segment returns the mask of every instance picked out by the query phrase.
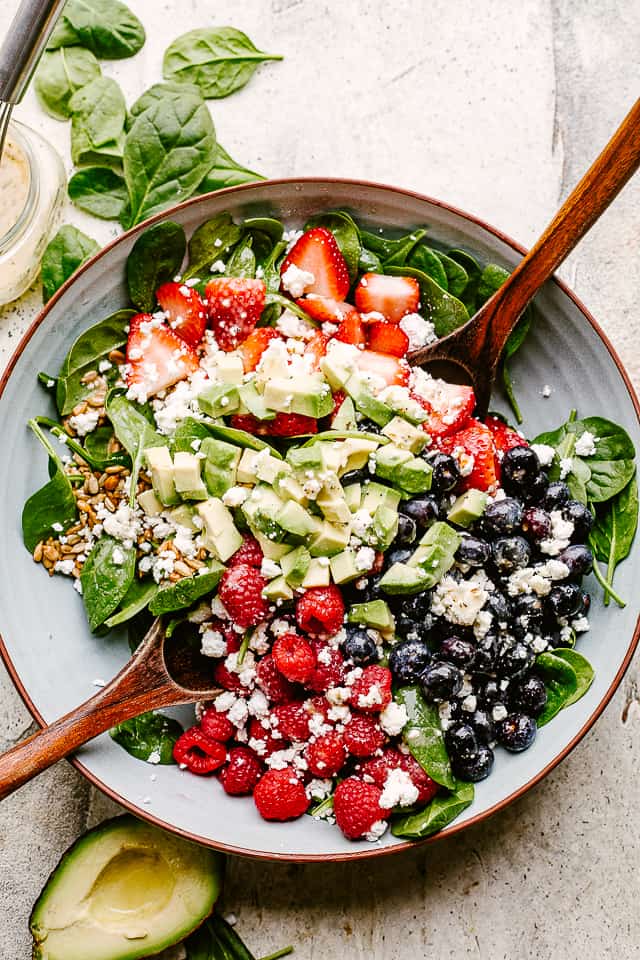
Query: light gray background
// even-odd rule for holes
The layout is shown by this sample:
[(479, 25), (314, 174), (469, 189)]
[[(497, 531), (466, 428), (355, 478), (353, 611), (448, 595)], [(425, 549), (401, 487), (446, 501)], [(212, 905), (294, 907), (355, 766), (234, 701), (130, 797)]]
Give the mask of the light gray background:
[[(378, 0), (243, 0), (129, 0), (150, 34), (145, 48), (134, 60), (104, 65), (104, 72), (118, 77), (130, 101), (159, 77), (162, 51), (179, 31), (210, 23), (244, 28), (259, 47), (286, 55), (284, 63), (265, 66), (243, 92), (211, 105), (220, 139), (235, 158), (268, 175), (344, 175), (394, 183), (439, 197), (490, 221), (525, 244), (532, 242), (635, 99), (640, 61), (640, 9), (637, 0), (448, 0), (382, 2)], [(640, 772), (638, 670), (633, 667), (602, 719), (567, 761), (519, 803), (463, 836), (393, 858), (353, 865), (276, 865), (235, 860), (229, 864), (226, 904), (257, 956), (293, 941), (302, 960), (337, 956), (383, 960), (481, 957), (513, 960), (636, 957), (639, 943), (637, 778)], [(0, 811), (0, 956), (4, 960), (26, 960), (29, 954), (26, 924), (31, 904), (63, 850), (85, 827), (116, 810), (66, 764), (61, 764), (3, 803)], [(640, 385), (640, 349), (636, 344), (640, 233), (640, 181), (635, 180), (613, 206), (561, 272), (610, 334), (636, 384)], [(0, 675), (0, 749), (7, 749), (30, 729), (30, 719), (3, 670)], [(12, 308), (0, 312), (0, 352), (4, 364), (41, 302), (36, 288)], [(69, 127), (44, 116), (30, 94), (17, 115), (47, 136), (69, 163)], [(113, 227), (69, 210), (67, 218), (104, 242), (114, 234)], [(4, 35), (16, 2), (0, 3), (0, 35)], [(602, 412), (615, 418), (603, 383)]]

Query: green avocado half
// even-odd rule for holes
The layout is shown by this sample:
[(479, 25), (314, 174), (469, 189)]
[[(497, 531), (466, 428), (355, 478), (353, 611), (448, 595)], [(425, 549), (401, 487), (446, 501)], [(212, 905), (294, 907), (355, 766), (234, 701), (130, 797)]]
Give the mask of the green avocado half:
[(200, 925), (211, 913), (222, 886), (224, 858), (221, 854), (174, 836), (125, 814), (103, 823), (83, 835), (64, 855), (47, 882), (34, 907), (30, 920), (34, 960), (135, 960), (151, 956), (180, 941)]

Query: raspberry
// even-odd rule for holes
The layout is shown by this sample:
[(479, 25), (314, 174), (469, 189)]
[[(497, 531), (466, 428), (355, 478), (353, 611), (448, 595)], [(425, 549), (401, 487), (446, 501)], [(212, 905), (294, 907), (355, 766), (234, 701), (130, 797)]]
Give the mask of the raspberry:
[(324, 779), (331, 777), (338, 773), (344, 765), (347, 755), (342, 736), (336, 732), (331, 732), (320, 736), (306, 748), (305, 755), (310, 772), (315, 775)]
[(229, 752), (229, 761), (219, 775), (220, 780), (226, 793), (232, 795), (242, 795), (251, 794), (260, 777), (262, 770), (262, 766), (258, 757), (252, 749), (244, 746), (233, 747)]
[(307, 741), (309, 737), (309, 712), (306, 708), (306, 701), (296, 701), (274, 707), (271, 713), (273, 729), (281, 733), (283, 738), (290, 741), (303, 742)]
[(267, 619), (269, 612), (269, 604), (262, 596), (262, 592), (268, 581), (253, 567), (246, 563), (238, 563), (225, 571), (220, 582), (219, 595), (221, 601), (235, 623), (244, 628), (255, 625)]
[(290, 766), (280, 770), (269, 770), (260, 779), (254, 790), (254, 801), (259, 812), (264, 819), (282, 821), (295, 819), (303, 815), (309, 807), (310, 801), (306, 794), (305, 787)]
[(259, 661), (256, 667), (256, 675), (257, 683), (270, 701), (275, 704), (281, 704), (286, 703), (294, 699), (296, 694), (295, 688), (278, 670), (272, 654), (268, 654)]
[(232, 555), (228, 562), (228, 566), (234, 566), (238, 564), (247, 564), (252, 567), (260, 568), (263, 558), (263, 552), (257, 540), (251, 536), (245, 536), (242, 546)]
[(204, 711), (200, 722), (200, 726), (204, 734), (211, 739), (224, 743), (232, 738), (235, 732), (235, 729), (225, 713), (217, 711), (212, 707)]
[(333, 686), (341, 686), (344, 678), (344, 660), (341, 651), (326, 644), (317, 642), (314, 644), (317, 661), (315, 668), (307, 680), (305, 685), (313, 691), (324, 692)]
[(242, 689), (242, 686), (239, 675), (228, 670), (223, 660), (216, 662), (213, 672), (213, 678), (215, 683), (226, 690), (236, 692)]
[(426, 803), (430, 801), (438, 791), (438, 784), (429, 777), (412, 755), (403, 753), (394, 749), (389, 749), (381, 756), (368, 761), (360, 767), (360, 774), (365, 778), (370, 777), (378, 787), (383, 788), (388, 774), (391, 769), (399, 768), (405, 771), (419, 791), (417, 802)]
[(328, 714), (331, 708), (330, 702), (323, 696), (315, 696), (305, 701), (306, 708), (310, 715), (321, 714), (326, 723), (328, 720)]
[(356, 777), (349, 777), (337, 786), (334, 796), (334, 812), (337, 824), (348, 839), (358, 839), (368, 834), (371, 830), (373, 824), (388, 817), (390, 810), (380, 807), (381, 789), (374, 784), (369, 784)]
[(316, 655), (310, 643), (302, 637), (292, 632), (276, 638), (272, 648), (272, 656), (278, 669), (286, 679), (293, 682), (306, 683), (313, 674), (316, 667)]
[(269, 756), (274, 752), (282, 749), (282, 740), (273, 737), (271, 729), (268, 725), (268, 720), (265, 721), (267, 727), (263, 726), (262, 721), (256, 718), (252, 718), (249, 725), (248, 734), (250, 741), (256, 741), (264, 746), (251, 745), (260, 758)]
[(231, 416), (230, 421), (231, 426), (237, 429), (241, 429), (254, 435), (279, 436), (284, 437), (297, 436), (318, 433), (317, 420), (311, 417), (294, 413), (290, 414), (279, 412), (272, 420), (266, 421), (258, 419), (251, 414), (235, 414)]
[(296, 619), (300, 628), (310, 635), (316, 637), (332, 636), (342, 627), (345, 609), (341, 593), (338, 587), (334, 585), (326, 587), (316, 587), (308, 589), (298, 600), (296, 606)]
[(380, 713), (391, 700), (391, 673), (388, 668), (377, 665), (371, 665), (364, 668), (362, 675), (355, 681), (352, 687), (350, 702), (352, 706), (364, 711)]
[(344, 731), (344, 741), (348, 750), (356, 757), (370, 757), (385, 744), (386, 737), (380, 726), (372, 717), (361, 714), (354, 714), (346, 725)]
[(378, 787), (383, 788), (388, 774), (390, 770), (400, 768), (402, 764), (403, 755), (397, 750), (392, 748), (384, 751), (383, 755), (369, 760), (360, 766), (359, 773), (366, 781), (369, 777)]
[(185, 731), (178, 739), (173, 747), (173, 756), (177, 764), (188, 769), (192, 773), (199, 775), (204, 775), (215, 772), (225, 761), (228, 753), (225, 746), (207, 737), (198, 726), (194, 726)]

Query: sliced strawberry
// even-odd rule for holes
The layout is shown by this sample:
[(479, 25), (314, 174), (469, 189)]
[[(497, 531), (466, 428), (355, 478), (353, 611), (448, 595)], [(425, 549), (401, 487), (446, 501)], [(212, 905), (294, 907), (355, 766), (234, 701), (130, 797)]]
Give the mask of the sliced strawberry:
[(239, 346), (238, 351), (242, 356), (244, 372), (246, 373), (255, 370), (264, 352), (272, 341), (280, 337), (279, 333), (272, 327), (263, 327), (255, 329)]
[[(450, 436), (441, 437), (437, 442), (439, 449), (455, 457), (466, 475), (462, 479), (460, 489), (464, 490), (474, 488), (485, 491), (495, 488), (498, 479), (496, 449), (491, 431), (478, 420), (471, 419), (465, 428)], [(470, 457), (473, 458), (470, 472), (467, 473)]]
[(357, 346), (365, 347), (366, 339), (362, 322), (360, 315), (355, 309), (341, 321), (338, 329), (334, 336), (338, 340)]
[(167, 316), (168, 323), (172, 330), (192, 347), (196, 347), (201, 341), (205, 331), (207, 322), (207, 316), (205, 303), (196, 290), (183, 284), (175, 282), (169, 282), (160, 286), (156, 293), (156, 299)]
[(311, 417), (295, 414), (277, 413), (273, 420), (260, 420), (249, 414), (234, 414), (230, 419), (231, 426), (237, 429), (241, 429), (254, 435), (275, 436), (286, 437), (317, 433), (318, 429), (317, 420)]
[(527, 441), (515, 430), (509, 426), (506, 422), (495, 416), (487, 416), (483, 423), (491, 430), (497, 450), (503, 454), (514, 447), (519, 446), (528, 445)]
[(195, 350), (163, 323), (146, 314), (138, 314), (130, 320), (126, 354), (127, 358), (126, 381), (129, 387), (136, 387), (140, 398), (151, 396), (193, 374), (199, 368), (199, 360)]
[(349, 315), (357, 312), (355, 307), (348, 303), (327, 297), (313, 295), (297, 300), (298, 305), (313, 319), (319, 322), (326, 322), (339, 324)]
[(437, 386), (428, 400), (418, 394), (412, 393), (413, 398), (417, 400), (429, 413), (429, 417), (422, 425), (424, 430), (434, 439), (451, 435), (465, 427), (475, 407), (475, 395), (472, 386), (449, 383), (442, 380), (433, 381)]
[(410, 368), (406, 361), (381, 353), (370, 350), (362, 350), (357, 358), (356, 363), (359, 371), (383, 379), (388, 386), (397, 385), (404, 386), (408, 383), (410, 375)]
[(390, 276), (372, 273), (368, 273), (363, 275), (355, 289), (355, 304), (358, 310), (363, 314), (374, 312), (381, 313), (385, 319), (392, 323), (397, 323), (406, 315), (417, 311), (420, 300), (420, 288), (416, 279), (412, 277), (402, 277)]
[[(350, 284), (348, 267), (333, 234), (323, 227), (315, 227), (303, 234), (285, 258), (280, 271), (285, 291), (294, 289), (296, 297), (300, 297), (303, 293), (317, 295), (343, 301), (349, 290)], [(313, 279), (306, 283), (303, 291), (296, 291), (291, 274), (288, 281), (286, 276), (288, 269), (292, 266), (313, 275)]]
[(320, 360), (326, 355), (328, 342), (330, 338), (320, 331), (316, 331), (306, 345), (305, 350), (305, 355), (311, 355), (314, 359), (314, 365), (315, 369), (320, 369)]
[(236, 348), (255, 328), (265, 304), (266, 288), (263, 280), (247, 278), (228, 278), (220, 277), (209, 281), (205, 291), (209, 320), (220, 348), (225, 351), (230, 351)]
[(367, 325), (367, 347), (372, 350), (398, 357), (404, 357), (409, 349), (409, 339), (402, 329), (397, 325), (382, 321), (374, 321)]

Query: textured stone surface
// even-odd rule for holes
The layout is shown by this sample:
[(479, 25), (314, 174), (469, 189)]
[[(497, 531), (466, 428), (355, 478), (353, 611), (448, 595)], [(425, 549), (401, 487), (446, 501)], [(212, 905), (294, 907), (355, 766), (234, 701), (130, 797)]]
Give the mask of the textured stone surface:
[[(636, 0), (525, 0), (397, 2), (316, 0), (175, 0), (130, 0), (151, 36), (136, 60), (105, 64), (105, 72), (120, 79), (129, 101), (160, 76), (161, 52), (180, 29), (212, 22), (245, 28), (260, 47), (286, 55), (283, 63), (264, 67), (243, 92), (211, 106), (221, 140), (235, 157), (273, 176), (314, 174), (363, 177), (413, 188), (459, 205), (497, 225), (525, 244), (531, 243), (634, 100), (640, 47), (640, 9)], [(561, 955), (565, 960), (636, 955), (640, 929), (636, 900), (640, 830), (635, 812), (635, 787), (640, 772), (638, 674), (636, 666), (593, 731), (558, 770), (511, 808), (458, 838), (369, 864), (303, 866), (232, 861), (225, 903), (258, 956), (291, 941), (305, 960), (338, 955), (376, 959), (481, 957), (529, 960)], [(116, 809), (64, 763), (2, 804), (0, 811), (0, 957), (25, 960), (29, 954), (26, 924), (30, 907), (50, 869), (79, 832)], [(635, 329), (640, 272), (638, 260), (640, 181), (636, 178), (561, 271), (610, 334), (638, 385), (640, 358)], [(0, 671), (0, 748), (5, 749), (26, 733), (31, 722), (4, 672)], [(12, 308), (0, 312), (0, 355), (5, 363), (38, 307), (41, 293), (36, 288)], [(68, 161), (68, 127), (42, 115), (30, 94), (17, 115), (45, 133)], [(68, 210), (68, 218), (104, 242), (113, 234), (113, 227)], [(0, 36), (17, 4), (11, 0), (0, 5)]]

